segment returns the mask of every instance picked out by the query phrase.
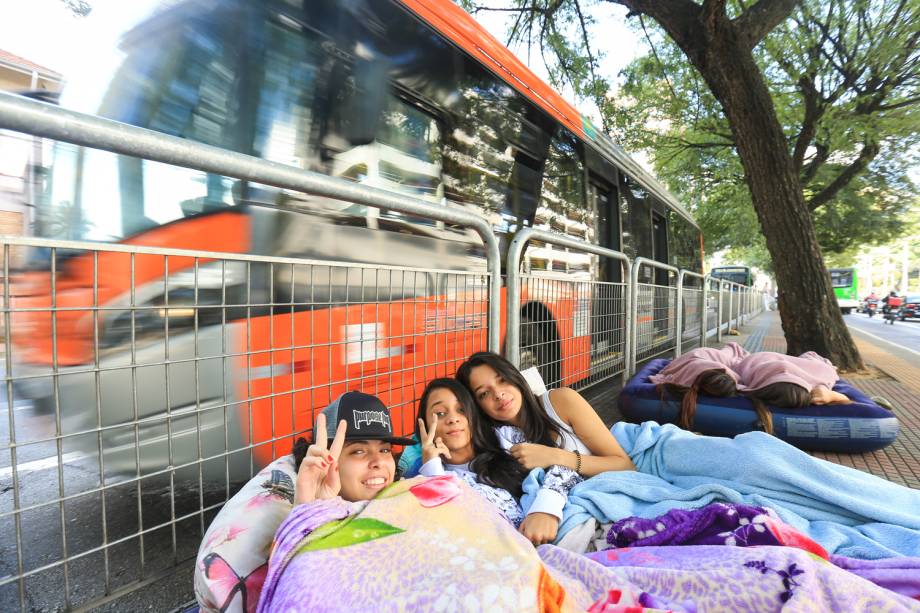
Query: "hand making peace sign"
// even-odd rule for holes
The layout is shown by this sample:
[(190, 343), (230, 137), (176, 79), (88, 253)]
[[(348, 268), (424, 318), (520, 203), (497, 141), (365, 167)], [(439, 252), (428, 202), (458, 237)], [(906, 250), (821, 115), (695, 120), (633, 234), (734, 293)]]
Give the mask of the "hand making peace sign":
[(444, 443), (441, 437), (435, 438), (438, 420), (438, 416), (435, 414), (430, 425), (430, 432), (426, 427), (424, 420), (419, 419), (419, 424), (420, 442), (422, 449), (422, 460), (423, 464), (440, 455), (449, 460), (451, 455), (449, 450)]
[(327, 432), (325, 415), (320, 414), (317, 419), (315, 429), (315, 442), (309, 448), (300, 466), (295, 487), (295, 505), (313, 501), (317, 499), (329, 499), (338, 495), (341, 486), (338, 469), (338, 460), (344, 446), (347, 427), (347, 423), (344, 419), (339, 422), (331, 447), (327, 448)]

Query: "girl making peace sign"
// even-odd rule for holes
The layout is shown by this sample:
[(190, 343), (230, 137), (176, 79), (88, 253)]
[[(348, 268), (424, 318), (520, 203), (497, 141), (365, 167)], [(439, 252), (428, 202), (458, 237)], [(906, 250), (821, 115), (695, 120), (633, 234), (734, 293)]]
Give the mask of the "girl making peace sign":
[[(301, 456), (295, 489), (295, 505), (339, 496), (346, 501), (353, 502), (372, 499), (379, 492), (394, 481), (395, 463), (392, 453), (392, 444), (413, 445), (412, 439), (394, 436), (388, 409), (376, 397), (355, 391), (345, 393), (326, 408), (317, 418), (315, 428), (315, 442), (304, 451), (307, 442), (300, 438), (294, 450), (295, 464)], [(328, 438), (332, 438), (331, 446), (327, 448)]]

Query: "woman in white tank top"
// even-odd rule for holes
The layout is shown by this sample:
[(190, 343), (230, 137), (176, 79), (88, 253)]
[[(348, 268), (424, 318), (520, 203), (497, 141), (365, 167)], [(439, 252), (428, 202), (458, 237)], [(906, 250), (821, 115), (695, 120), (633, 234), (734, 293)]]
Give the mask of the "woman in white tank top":
[(561, 388), (549, 391), (538, 400), (519, 371), (503, 357), (490, 352), (480, 352), (474, 354), (458, 368), (457, 378), (470, 390), (484, 419), (476, 420), (485, 427), (515, 426), (523, 432), (526, 442), (513, 445), (511, 452), (521, 465), (528, 469), (558, 465), (574, 469), (587, 478), (610, 470), (635, 470), (633, 463), (593, 409), (579, 393), (569, 388)]
[[(457, 379), (468, 388), (482, 413), (477, 421), (477, 428), (500, 428), (506, 425), (518, 427), (524, 441), (514, 443), (508, 451), (527, 471), (538, 467), (545, 469), (556, 465), (570, 468), (586, 478), (608, 471), (635, 470), (634, 464), (593, 409), (579, 393), (569, 388), (551, 390), (538, 400), (516, 367), (499, 355), (489, 352), (480, 352), (472, 355), (457, 371)], [(558, 530), (558, 522), (553, 518), (545, 518), (541, 525), (531, 525), (534, 542), (552, 542)]]

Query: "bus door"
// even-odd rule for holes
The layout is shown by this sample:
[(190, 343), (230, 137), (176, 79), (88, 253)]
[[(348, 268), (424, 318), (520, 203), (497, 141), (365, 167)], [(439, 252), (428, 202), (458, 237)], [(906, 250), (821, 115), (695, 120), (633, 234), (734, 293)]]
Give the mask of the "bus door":
[[(594, 295), (592, 301), (592, 323), (591, 338), (592, 372), (608, 366), (601, 361), (622, 357), (625, 339), (621, 337), (625, 326), (626, 287), (622, 284), (624, 280), (620, 261), (609, 258), (599, 258), (597, 276), (599, 283), (594, 286)], [(588, 185), (588, 204), (597, 221), (597, 241), (600, 246), (618, 251), (622, 251), (619, 197), (616, 187), (602, 180), (592, 177)]]

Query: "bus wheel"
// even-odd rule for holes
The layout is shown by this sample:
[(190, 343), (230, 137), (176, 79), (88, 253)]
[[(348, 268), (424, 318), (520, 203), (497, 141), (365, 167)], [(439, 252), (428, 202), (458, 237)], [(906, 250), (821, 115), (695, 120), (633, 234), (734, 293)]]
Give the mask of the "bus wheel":
[(538, 318), (534, 312), (521, 314), (520, 329), (520, 370), (533, 367), (537, 368), (547, 387), (558, 386), (561, 380), (560, 371), (559, 345), (554, 323), (551, 319)]

